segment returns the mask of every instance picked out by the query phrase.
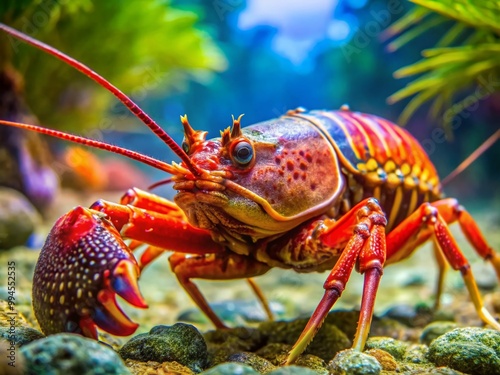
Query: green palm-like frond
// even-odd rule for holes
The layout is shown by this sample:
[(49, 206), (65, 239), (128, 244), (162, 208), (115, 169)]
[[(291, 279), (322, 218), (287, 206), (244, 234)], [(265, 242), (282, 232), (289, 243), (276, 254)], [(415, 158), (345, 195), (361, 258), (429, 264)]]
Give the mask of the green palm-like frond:
[[(426, 33), (433, 33), (432, 38), (438, 39), (435, 47), (422, 51), (423, 59), (411, 65), (402, 68), (395, 72), (395, 77), (402, 78), (421, 75), (388, 98), (388, 102), (393, 103), (411, 97), (412, 98), (401, 115), (400, 122), (404, 123), (426, 102), (433, 100), (430, 111), (431, 115), (435, 117), (443, 116), (445, 128), (466, 104), (485, 97), (468, 97), (451, 106), (460, 92), (475, 87), (483, 86), (482, 92), (491, 94), (493, 90), (500, 90), (496, 83), (500, 77), (500, 2), (495, 0), (411, 0), (418, 5), (384, 32), (384, 38), (396, 37), (388, 45), (388, 49), (392, 51), (397, 50), (415, 38)], [(436, 38), (436, 26), (448, 24), (449, 28), (445, 33)]]

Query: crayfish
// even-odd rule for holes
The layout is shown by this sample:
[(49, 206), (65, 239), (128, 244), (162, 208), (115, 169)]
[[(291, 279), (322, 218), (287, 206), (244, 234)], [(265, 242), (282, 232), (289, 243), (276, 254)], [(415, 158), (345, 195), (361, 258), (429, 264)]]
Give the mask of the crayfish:
[[(41, 328), (45, 334), (67, 331), (97, 338), (97, 327), (116, 335), (131, 335), (137, 327), (118, 306), (115, 299), (117, 294), (136, 307), (147, 307), (137, 285), (140, 269), (165, 251), (174, 251), (168, 262), (181, 285), (217, 328), (226, 328), (192, 280), (197, 278), (215, 280), (246, 278), (270, 314), (266, 300), (252, 279), (276, 267), (302, 272), (330, 271), (324, 285), (324, 295), (288, 356), (286, 364), (294, 362), (313, 338), (333, 305), (341, 295), (354, 268), (365, 277), (359, 320), (353, 344), (354, 349), (363, 350), (369, 332), (377, 291), (384, 267), (407, 257), (424, 242), (433, 239), (441, 275), (447, 262), (461, 274), (477, 312), (484, 322), (499, 330), (500, 325), (484, 307), (467, 259), (462, 254), (448, 228), (449, 224), (457, 222), (477, 254), (491, 263), (500, 278), (500, 256), (488, 245), (471, 215), (453, 198), (444, 198), (436, 170), (421, 146), (407, 131), (377, 116), (355, 112), (344, 106), (339, 111), (319, 111), (291, 110), (280, 118), (241, 128), (241, 116), (217, 138), (206, 140), (206, 132), (192, 129), (186, 116), (180, 117), (185, 133), (181, 147), (128, 97), (92, 70), (57, 50), (4, 25), (0, 29), (62, 60), (90, 77), (112, 93), (179, 156), (182, 162), (170, 164), (117, 146), (33, 125), (0, 121), (2, 125), (14, 126), (120, 154), (171, 174), (176, 195), (174, 202), (132, 187), (118, 204), (99, 200), (89, 208), (77, 207), (59, 219), (49, 234), (36, 266), (33, 285), (33, 307)], [(142, 243), (149, 246), (138, 263), (131, 251)], [(133, 240), (129, 246), (123, 239)]]

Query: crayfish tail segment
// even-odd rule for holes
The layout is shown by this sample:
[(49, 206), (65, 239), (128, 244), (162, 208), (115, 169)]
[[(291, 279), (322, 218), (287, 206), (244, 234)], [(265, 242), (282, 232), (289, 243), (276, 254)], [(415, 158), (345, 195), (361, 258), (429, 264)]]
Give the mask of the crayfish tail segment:
[(115, 228), (103, 213), (77, 206), (57, 221), (41, 251), (35, 270), (33, 285), (33, 306), (36, 317), (43, 332), (47, 334), (62, 332), (78, 333), (91, 338), (97, 338), (97, 327), (116, 335), (130, 335), (136, 330), (137, 324), (132, 322), (123, 312), (117, 304), (115, 298), (117, 294), (134, 306), (143, 308), (147, 306), (139, 290), (137, 283), (139, 268), (135, 259)]

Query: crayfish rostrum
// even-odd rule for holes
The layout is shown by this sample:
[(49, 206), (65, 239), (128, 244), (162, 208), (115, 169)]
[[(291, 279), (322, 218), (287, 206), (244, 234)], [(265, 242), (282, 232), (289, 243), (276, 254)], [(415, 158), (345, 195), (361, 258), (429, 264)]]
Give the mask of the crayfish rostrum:
[[(265, 299), (251, 278), (265, 273), (274, 266), (302, 272), (329, 271), (324, 287), (324, 295), (285, 362), (294, 362), (312, 339), (335, 302), (341, 295), (354, 268), (364, 275), (364, 286), (358, 326), (353, 344), (353, 349), (362, 350), (369, 332), (377, 289), (385, 266), (407, 257), (421, 244), (432, 239), (441, 274), (447, 262), (461, 273), (477, 312), (484, 322), (500, 330), (500, 325), (484, 307), (469, 265), (449, 231), (448, 225), (457, 222), (477, 254), (491, 263), (500, 277), (500, 256), (488, 245), (472, 217), (455, 199), (443, 198), (440, 181), (433, 165), (417, 141), (405, 130), (377, 116), (354, 112), (343, 106), (339, 111), (317, 111), (291, 110), (279, 118), (243, 128), (239, 118), (217, 138), (206, 140), (206, 132), (194, 130), (185, 116), (181, 117), (185, 136), (182, 146), (177, 145), (160, 127), (123, 93), (87, 67), (58, 51), (7, 26), (0, 25), (0, 29), (57, 57), (94, 79), (119, 99), (180, 157), (181, 163), (169, 164), (123, 148), (37, 126), (0, 121), (2, 125), (15, 126), (124, 155), (171, 174), (176, 195), (174, 202), (135, 188), (130, 189), (118, 204), (99, 200), (89, 208), (77, 207), (58, 220), (43, 247), (35, 272), (33, 290), (33, 305), (42, 330), (47, 334), (69, 331), (97, 338), (97, 327), (116, 335), (130, 335), (137, 328), (115, 303), (116, 293), (136, 307), (147, 307), (136, 284), (141, 269), (164, 251), (174, 251), (169, 259), (171, 267), (182, 286), (218, 329), (226, 327), (191, 280), (198, 278), (216, 280), (247, 278), (269, 313)], [(138, 263), (131, 251), (142, 243), (149, 246)], [(123, 239), (133, 240), (128, 246)]]

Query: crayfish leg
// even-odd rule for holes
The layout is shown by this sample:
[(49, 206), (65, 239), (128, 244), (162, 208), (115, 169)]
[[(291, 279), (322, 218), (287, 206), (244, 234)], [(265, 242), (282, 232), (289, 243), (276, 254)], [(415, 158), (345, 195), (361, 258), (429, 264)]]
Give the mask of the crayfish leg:
[[(385, 228), (387, 221), (386, 217), (378, 203), (375, 199), (370, 198), (359, 203), (338, 221), (327, 224), (323, 224), (328, 226), (319, 237), (320, 241), (327, 244), (333, 248), (337, 248), (348, 240), (347, 244), (329, 275), (324, 285), (325, 293), (300, 336), (288, 355), (285, 364), (288, 365), (294, 362), (305, 349), (320, 328), (329, 311), (341, 295), (356, 264), (358, 264), (359, 272), (364, 274), (365, 279), (360, 316), (353, 345), (355, 349), (362, 350), (369, 332), (373, 313), (376, 294), (383, 271), (386, 253)], [(354, 225), (354, 229), (348, 230)]]
[[(208, 280), (226, 280), (242, 278), (247, 278), (262, 275), (268, 271), (270, 267), (251, 258), (233, 253), (198, 255), (175, 253), (169, 259), (170, 265), (172, 270), (177, 277), (179, 282), (196, 304), (212, 322), (216, 328), (222, 329), (227, 328), (210, 306), (207, 301), (198, 288), (191, 280), (196, 278)], [(264, 305), (267, 301), (263, 302), (258, 293), (255, 293)], [(252, 280), (249, 285), (255, 285)]]
[(500, 331), (500, 325), (485, 308), (473, 275), (471, 271), (469, 263), (459, 248), (449, 229), (448, 224), (458, 221), (465, 236), (479, 255), (493, 264), (498, 275), (500, 275), (500, 259), (498, 254), (488, 245), (474, 220), (466, 210), (454, 199), (450, 198), (428, 203), (424, 203), (412, 214), (402, 222), (387, 235), (387, 264), (395, 262), (408, 256), (421, 244), (432, 238), (444, 257), (454, 270), (459, 270), (461, 274), (477, 313), (483, 321)]

